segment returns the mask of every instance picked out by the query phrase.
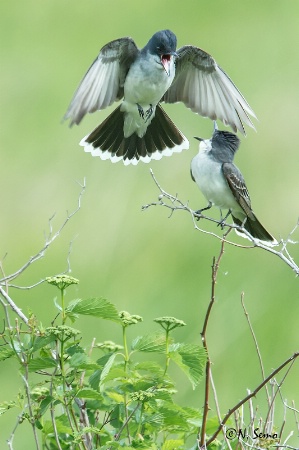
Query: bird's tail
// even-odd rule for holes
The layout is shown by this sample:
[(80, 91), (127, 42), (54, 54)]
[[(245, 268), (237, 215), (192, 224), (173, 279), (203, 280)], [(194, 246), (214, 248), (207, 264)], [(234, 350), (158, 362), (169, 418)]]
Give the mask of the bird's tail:
[[(251, 218), (247, 216), (246, 222), (243, 222), (238, 218), (233, 215), (232, 216), (234, 223), (239, 226), (243, 226), (248, 232), (252, 237), (269, 245), (277, 245), (277, 241), (263, 226), (259, 221), (253, 213)], [(247, 237), (246, 234), (236, 229), (237, 234), (239, 234), (243, 237)]]
[(152, 159), (158, 160), (165, 156), (170, 156), (175, 152), (179, 152), (189, 148), (189, 142), (174, 124), (159, 104), (157, 105), (154, 117), (149, 125), (145, 134), (142, 138), (138, 137), (135, 133), (125, 139), (123, 130), (124, 122), (124, 113), (120, 110), (120, 106), (115, 109), (100, 125), (80, 142), (80, 145), (84, 147), (85, 151), (91, 152), (92, 156), (98, 156), (102, 159), (110, 159), (113, 163), (123, 159), (125, 165), (132, 164), (136, 165), (139, 161), (148, 162)]

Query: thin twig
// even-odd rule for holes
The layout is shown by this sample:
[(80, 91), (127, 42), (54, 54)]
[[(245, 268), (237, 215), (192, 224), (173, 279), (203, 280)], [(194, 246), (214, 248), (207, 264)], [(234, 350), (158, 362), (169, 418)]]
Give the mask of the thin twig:
[(0, 285), (0, 293), (5, 299), (8, 303), (13, 311), (18, 315), (20, 319), (28, 325), (29, 320), (22, 311), (14, 302), (2, 287)]
[(244, 404), (251, 398), (255, 396), (265, 385), (267, 383), (278, 373), (286, 366), (291, 363), (299, 356), (299, 352), (295, 352), (294, 354), (278, 367), (267, 377), (249, 394), (245, 398), (240, 401), (231, 409), (227, 412), (219, 426), (215, 432), (208, 440), (206, 443), (206, 447), (213, 442), (223, 428), (223, 427), (230, 417), (238, 408)]
[(0, 280), (0, 285), (5, 285), (16, 288), (21, 289), (29, 289), (36, 286), (45, 280), (42, 280), (35, 284), (29, 287), (23, 287), (14, 285), (10, 283), (10, 282), (18, 277), (29, 267), (34, 263), (44, 257), (45, 253), (51, 245), (60, 235), (62, 231), (75, 214), (81, 209), (81, 205), (82, 197), (85, 191), (86, 187), (85, 178), (82, 184), (78, 183), (81, 188), (81, 190), (78, 197), (77, 206), (71, 213), (67, 213), (67, 217), (55, 233), (53, 233), (52, 222), (54, 215), (49, 220), (49, 234), (45, 238), (45, 243), (43, 247), (34, 255), (30, 257), (28, 261), (20, 268), (15, 272), (1, 279)]
[[(210, 381), (214, 397), (214, 401), (215, 403), (217, 415), (219, 422), (221, 422), (221, 414), (220, 410), (219, 405), (216, 388), (212, 374), (212, 370), (210, 368)], [(223, 434), (226, 443), (229, 450), (232, 450), (229, 440), (224, 432), (224, 436)], [(240, 428), (242, 427), (237, 427)]]
[[(262, 375), (262, 378), (264, 381), (265, 377), (265, 373), (261, 355), (257, 340), (251, 323), (248, 312), (247, 312), (244, 301), (244, 292), (242, 292), (241, 295), (241, 302), (244, 312), (246, 319), (248, 323), (251, 334), (253, 338), (256, 350), (258, 357)], [(265, 385), (265, 388), (267, 397), (268, 405), (270, 406), (271, 401), (267, 385)]]
[(13, 442), (16, 430), (22, 421), (23, 419), (23, 417), (25, 410), (24, 408), (23, 411), (18, 415), (16, 424), (15, 425), (8, 440), (7, 441), (8, 446), (10, 450), (13, 450)]
[[(250, 234), (244, 227), (220, 221), (197, 212), (191, 209), (188, 204), (184, 204), (178, 197), (178, 195), (174, 196), (166, 192), (160, 185), (154, 175), (153, 171), (150, 168), (150, 172), (153, 179), (161, 194), (159, 196), (157, 202), (152, 202), (141, 207), (144, 210), (152, 206), (160, 206), (165, 207), (171, 210), (171, 215), (178, 210), (187, 211), (191, 216), (194, 227), (196, 230), (214, 237), (222, 241), (223, 237), (215, 233), (199, 228), (196, 223), (199, 219), (214, 222), (222, 228), (226, 227), (241, 232), (246, 238), (250, 240), (252, 245), (241, 245), (231, 241), (225, 240), (226, 243), (233, 246), (246, 249), (259, 248), (271, 253), (278, 257), (292, 269), (298, 277), (299, 273), (299, 268), (287, 249), (287, 245), (297, 243), (291, 239), (292, 234), (299, 228), (299, 220), (293, 229), (289, 234), (288, 238), (277, 243), (276, 248), (280, 246), (280, 250), (275, 250), (274, 246), (267, 245), (257, 239), (253, 238)], [(166, 202), (163, 201), (165, 197)]]
[(201, 335), (203, 346), (206, 351), (207, 355), (207, 359), (205, 371), (205, 397), (204, 402), (202, 423), (199, 432), (199, 436), (200, 447), (202, 447), (205, 441), (206, 425), (209, 408), (209, 393), (210, 371), (211, 362), (209, 356), (207, 342), (206, 338), (206, 334), (208, 323), (212, 308), (214, 304), (215, 300), (215, 291), (217, 276), (221, 259), (224, 253), (225, 238), (231, 230), (229, 229), (225, 234), (221, 244), (220, 252), (217, 259), (214, 256), (212, 267), (212, 277), (211, 296), (209, 304), (206, 313), (202, 331), (201, 330)]
[(127, 426), (130, 420), (140, 406), (140, 405), (139, 401), (136, 406), (126, 420), (122, 426), (119, 431), (115, 436), (114, 440), (117, 441), (119, 440), (122, 432)]

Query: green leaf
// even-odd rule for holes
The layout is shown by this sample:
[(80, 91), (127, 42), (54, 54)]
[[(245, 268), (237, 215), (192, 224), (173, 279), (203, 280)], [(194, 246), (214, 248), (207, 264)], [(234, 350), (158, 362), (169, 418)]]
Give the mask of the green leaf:
[(97, 400), (103, 400), (103, 398), (101, 394), (95, 390), (88, 388), (81, 388), (76, 395), (76, 397), (81, 398)]
[(102, 373), (101, 371), (100, 382), (100, 386), (103, 385), (104, 382), (110, 371), (113, 366), (114, 361), (116, 356), (116, 353), (113, 353), (108, 360), (103, 368)]
[(159, 413), (164, 415), (164, 426), (169, 427), (176, 430), (185, 431), (189, 430), (189, 425), (185, 417), (184, 411), (183, 410), (180, 406), (174, 403), (166, 403), (165, 401), (159, 409)]
[(140, 371), (144, 371), (149, 373), (153, 376), (157, 376), (159, 377), (163, 375), (164, 373), (164, 368), (163, 368), (157, 363), (153, 361), (146, 361), (142, 362), (139, 362), (134, 365), (134, 370)]
[(113, 366), (109, 372), (105, 377), (105, 383), (107, 383), (109, 381), (120, 379), (125, 379), (127, 376), (127, 374), (123, 367), (115, 367)]
[(183, 448), (184, 442), (184, 440), (182, 439), (170, 439), (166, 441), (165, 441), (163, 445), (162, 446), (162, 450), (176, 450), (180, 448), (180, 447)]
[(193, 426), (197, 429), (202, 425), (202, 411), (199, 410), (195, 408), (188, 407), (184, 407), (181, 409), (183, 409), (185, 416), (186, 419), (189, 424)]
[(51, 358), (37, 358), (30, 360), (28, 367), (29, 371), (29, 372), (33, 372), (44, 369), (49, 368), (56, 368), (57, 366), (57, 361)]
[[(72, 429), (69, 424), (69, 421), (66, 415), (62, 414), (64, 415), (58, 416), (56, 416), (55, 420), (57, 432), (60, 433), (65, 433), (70, 435), (72, 437), (73, 433)], [(52, 421), (48, 420), (50, 421), (45, 421), (42, 432), (47, 435), (48, 434), (52, 434), (54, 431), (53, 425)]]
[(13, 350), (10, 348), (5, 346), (1, 346), (0, 349), (0, 361), (3, 361), (11, 357), (15, 354)]
[(40, 416), (44, 415), (50, 405), (53, 398), (53, 397), (49, 395), (43, 399), (40, 404), (40, 408), (39, 412)]
[(33, 352), (34, 352), (46, 346), (50, 343), (54, 341), (55, 341), (56, 337), (55, 335), (50, 335), (46, 336), (39, 336), (34, 340), (33, 347)]
[(131, 346), (132, 350), (144, 352), (150, 352), (165, 353), (166, 346), (165, 335), (164, 333), (155, 333), (143, 336), (139, 336), (133, 341)]
[(124, 403), (124, 397), (123, 395), (113, 391), (108, 391), (107, 390), (106, 395), (117, 403), (120, 404)]
[(101, 371), (99, 368), (98, 370), (94, 370), (96, 371), (89, 377), (89, 384), (92, 389), (97, 390), (99, 386), (100, 381)]
[(81, 368), (84, 364), (84, 366), (87, 365), (88, 361), (88, 358), (86, 354), (81, 352), (79, 352), (72, 355), (69, 361), (70, 366), (72, 367)]
[(177, 343), (169, 345), (169, 356), (183, 371), (189, 379), (192, 385), (193, 389), (197, 386), (202, 376), (206, 360), (206, 354), (205, 350), (201, 347), (196, 345), (190, 344), (183, 344)]
[(78, 299), (71, 302), (66, 309), (66, 314), (71, 315), (75, 314), (88, 315), (118, 322), (120, 322), (117, 310), (113, 304), (102, 298), (90, 298), (84, 300)]

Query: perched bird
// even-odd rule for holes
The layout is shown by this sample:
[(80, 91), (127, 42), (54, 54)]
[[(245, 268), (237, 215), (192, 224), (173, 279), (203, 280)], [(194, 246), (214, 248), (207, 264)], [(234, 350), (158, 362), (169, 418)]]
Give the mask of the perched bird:
[[(239, 226), (243, 226), (253, 238), (274, 246), (277, 242), (258, 220), (251, 207), (250, 197), (243, 176), (233, 162), (234, 156), (240, 145), (240, 140), (234, 133), (218, 130), (216, 122), (214, 122), (214, 132), (212, 138), (206, 140), (196, 137), (200, 142), (199, 147), (199, 153), (192, 159), (191, 166), (191, 176), (209, 203), (207, 207), (198, 211), (198, 213), (209, 208), (214, 205), (220, 208), (220, 210), (227, 209), (228, 213), (224, 220), (231, 214), (234, 223)], [(246, 234), (236, 230), (238, 234), (247, 237)]]
[(172, 103), (181, 101), (194, 112), (214, 120), (218, 118), (235, 131), (239, 130), (245, 135), (243, 122), (252, 127), (254, 127), (248, 115), (255, 117), (254, 113), (242, 95), (231, 80), (210, 55), (199, 48), (190, 45), (182, 47), (176, 51), (177, 41), (175, 34), (169, 30), (162, 30), (154, 34), (143, 49), (138, 49), (132, 38), (128, 37), (118, 39), (108, 43), (100, 51), (98, 56), (87, 72), (76, 91), (64, 118), (70, 120), (70, 125), (79, 124), (86, 113), (104, 109), (118, 100), (122, 100), (120, 105), (92, 132), (79, 143), (88, 151), (102, 159), (109, 159), (113, 162), (123, 160), (124, 164), (137, 164), (140, 160), (145, 162), (189, 148), (189, 142), (174, 124), (162, 108), (159, 102)]

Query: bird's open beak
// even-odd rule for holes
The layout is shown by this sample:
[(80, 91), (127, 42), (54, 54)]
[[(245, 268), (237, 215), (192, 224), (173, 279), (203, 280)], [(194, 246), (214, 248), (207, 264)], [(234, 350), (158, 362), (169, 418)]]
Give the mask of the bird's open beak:
[(170, 71), (171, 57), (173, 56), (177, 57), (178, 56), (176, 52), (172, 52), (169, 54), (162, 54), (161, 57), (161, 63), (167, 75), (170, 76)]
[(205, 139), (198, 137), (193, 137), (199, 141), (203, 141)]

